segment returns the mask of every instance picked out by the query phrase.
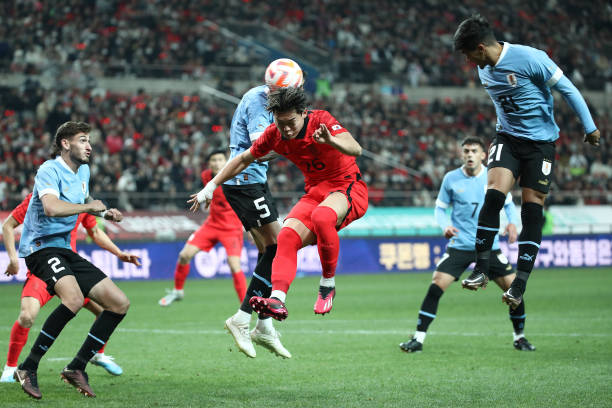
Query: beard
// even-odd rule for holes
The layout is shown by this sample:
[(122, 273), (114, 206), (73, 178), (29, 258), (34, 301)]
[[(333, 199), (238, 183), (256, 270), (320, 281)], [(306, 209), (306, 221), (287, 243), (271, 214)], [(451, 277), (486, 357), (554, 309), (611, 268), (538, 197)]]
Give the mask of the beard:
[(90, 157), (87, 156), (83, 154), (82, 158), (78, 156), (72, 152), (70, 152), (70, 157), (71, 161), (80, 165), (87, 164), (90, 162)]

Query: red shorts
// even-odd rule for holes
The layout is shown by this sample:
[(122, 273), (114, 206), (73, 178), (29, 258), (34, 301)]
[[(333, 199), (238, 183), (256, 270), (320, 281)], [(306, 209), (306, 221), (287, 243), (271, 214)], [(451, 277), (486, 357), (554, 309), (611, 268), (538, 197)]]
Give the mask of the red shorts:
[(347, 198), (349, 206), (347, 213), (341, 224), (337, 229), (340, 230), (361, 217), (366, 213), (368, 206), (368, 190), (366, 185), (361, 179), (357, 180), (352, 179), (344, 182), (323, 182), (311, 187), (308, 191), (291, 210), (285, 219), (295, 218), (302, 222), (309, 230), (314, 232), (313, 224), (311, 219), (312, 211), (328, 196), (332, 193), (337, 192), (343, 193)]
[(220, 230), (203, 223), (203, 225), (189, 237), (187, 244), (195, 246), (201, 250), (207, 252), (213, 248), (217, 242), (221, 242), (226, 250), (227, 256), (241, 256), (243, 245), (243, 234), (242, 230), (230, 231)]
[[(26, 280), (23, 287), (22, 291), (21, 298), (28, 297), (32, 297), (38, 300), (41, 308), (54, 297), (54, 295), (50, 295), (47, 290), (47, 284), (39, 278), (28, 271)], [(83, 305), (87, 305), (91, 299), (85, 298)]]

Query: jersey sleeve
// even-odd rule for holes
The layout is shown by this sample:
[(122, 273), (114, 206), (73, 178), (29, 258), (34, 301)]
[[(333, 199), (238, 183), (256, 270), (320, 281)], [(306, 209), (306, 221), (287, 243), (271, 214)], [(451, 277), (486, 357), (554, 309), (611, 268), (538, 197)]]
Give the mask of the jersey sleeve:
[(436, 206), (445, 209), (451, 204), (452, 196), (452, 192), (450, 189), (448, 178), (448, 173), (443, 179), (438, 196), (436, 200)]
[(49, 194), (55, 195), (58, 199), (60, 196), (60, 179), (56, 171), (50, 166), (46, 166), (42, 165), (39, 169), (36, 175), (35, 180), (35, 184), (37, 188), (39, 198), (42, 198), (44, 195)]
[(252, 103), (246, 108), (247, 122), (247, 128), (250, 140), (253, 142), (259, 138), (263, 133), (267, 127), (271, 124), (270, 116), (263, 105)]
[(325, 111), (321, 111), (321, 113), (319, 116), (320, 123), (325, 124), (333, 137), (337, 135), (348, 131), (339, 123), (337, 119), (332, 116), (329, 112)]
[(254, 141), (250, 149), (251, 154), (256, 158), (259, 158), (264, 156), (273, 150), (273, 141), (274, 133), (277, 129), (271, 125), (266, 128), (266, 129), (262, 135), (258, 139)]
[(97, 221), (96, 217), (90, 214), (85, 214), (81, 222), (84, 228), (89, 229), (91, 229), (97, 226)]
[(563, 75), (563, 71), (559, 68), (555, 62), (551, 60), (545, 52), (540, 50), (534, 50), (533, 54), (528, 56), (528, 71), (527, 73), (532, 80), (536, 83), (545, 85), (550, 88), (556, 84)]
[(24, 199), (11, 213), (11, 216), (20, 224), (22, 224), (26, 214), (32, 195), (32, 193), (29, 193)]

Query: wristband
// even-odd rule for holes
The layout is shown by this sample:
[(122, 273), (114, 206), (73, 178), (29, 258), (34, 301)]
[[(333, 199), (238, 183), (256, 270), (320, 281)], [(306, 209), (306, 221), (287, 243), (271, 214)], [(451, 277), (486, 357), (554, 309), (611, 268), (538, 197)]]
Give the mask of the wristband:
[(206, 200), (212, 200), (214, 190), (218, 187), (217, 186), (213, 181), (209, 181), (206, 185), (197, 195), (197, 200), (200, 204), (204, 202)]

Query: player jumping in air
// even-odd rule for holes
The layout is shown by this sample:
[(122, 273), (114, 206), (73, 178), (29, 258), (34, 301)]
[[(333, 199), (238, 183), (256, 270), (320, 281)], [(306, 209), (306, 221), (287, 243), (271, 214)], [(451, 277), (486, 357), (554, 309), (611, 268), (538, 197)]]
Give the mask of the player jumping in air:
[[(168, 306), (175, 301), (184, 299), (184, 285), (189, 272), (191, 259), (200, 251), (209, 252), (217, 242), (221, 242), (226, 251), (228, 264), (231, 270), (234, 286), (240, 302), (245, 298), (247, 288), (245, 276), (241, 268), (240, 258), (243, 246), (243, 233), (242, 224), (226, 200), (222, 190), (218, 188), (214, 193), (208, 217), (199, 229), (190, 236), (179, 255), (174, 275), (174, 289), (158, 301), (160, 306)], [(225, 151), (219, 150), (211, 152), (207, 159), (208, 169), (203, 171), (201, 175), (203, 185), (207, 184), (220, 170), (226, 163)]]
[[(462, 152), (463, 166), (447, 173), (444, 177), (436, 203), (435, 213), (437, 222), (446, 237), (450, 241), (443, 256), (438, 263), (430, 286), (419, 310), (416, 331), (412, 339), (399, 345), (402, 351), (409, 352), (422, 351), (427, 329), (436, 316), (440, 298), (451, 284), (456, 281), (473, 261), (475, 256), (474, 245), (478, 213), (484, 200), (487, 181), (486, 167), (482, 163), (485, 158), (485, 144), (480, 138), (468, 137), (462, 141)], [(488, 276), (495, 281), (503, 291), (508, 289), (515, 277), (514, 269), (499, 248), (498, 238), (496, 237), (492, 247), (491, 267)], [(529, 351), (536, 350), (524, 337), (525, 313), (524, 301), (516, 308), (508, 308), (514, 331), (514, 347), (519, 350)], [(504, 204), (504, 209), (508, 219), (508, 224), (505, 230), (510, 243), (515, 242), (517, 237), (516, 223), (517, 217), (511, 194), (508, 194)], [(446, 214), (446, 209), (452, 206), (450, 223)]]
[[(272, 263), (277, 251), (277, 237), (281, 228), (278, 219), (279, 215), (267, 183), (268, 161), (255, 161), (222, 184), (223, 192), (233, 210), (240, 219), (245, 230), (251, 234), (259, 251), (258, 260), (244, 300), (236, 313), (225, 320), (225, 327), (232, 336), (240, 351), (252, 358), (257, 357), (253, 343), (263, 346), (275, 354), (284, 358), (291, 358), (291, 353), (280, 343), (280, 334), (274, 327), (269, 317), (259, 315), (255, 328), (249, 332), (249, 327), (253, 310), (248, 300), (253, 296), (269, 296), (271, 291), (271, 273)], [(264, 76), (265, 84), (252, 88), (244, 94), (233, 115), (230, 131), (230, 160), (248, 150), (273, 121), (272, 114), (265, 109), (269, 91), (283, 87), (302, 87), (304, 80), (303, 72), (295, 61), (283, 58), (271, 62), (266, 69)]]
[[(0, 382), (15, 382), (13, 376), (16, 369), (19, 356), (27, 341), (29, 331), (42, 307), (54, 297), (47, 292), (45, 283), (28, 271), (21, 295), (21, 307), (19, 315), (12, 328), (10, 334), (7, 361), (0, 378)], [(76, 252), (76, 242), (78, 226), (82, 225), (95, 243), (102, 248), (107, 250), (123, 261), (139, 265), (139, 257), (120, 250), (110, 239), (102, 229), (98, 228), (96, 217), (86, 213), (80, 213), (75, 226), (71, 233), (71, 249)], [(15, 275), (19, 272), (18, 256), (15, 247), (14, 229), (22, 224), (32, 195), (28, 194), (24, 200), (15, 208), (4, 222), (2, 227), (3, 233), (3, 239), (9, 258), (9, 263), (5, 272), (6, 276)], [(104, 344), (94, 356), (90, 362), (106, 369), (110, 374), (121, 375), (123, 371), (111, 356), (104, 354)], [(97, 317), (103, 312), (103, 308), (87, 297), (83, 305)]]
[(355, 160), (361, 153), (361, 146), (352, 136), (329, 112), (321, 110), (307, 111), (306, 98), (303, 89), (282, 88), (269, 93), (267, 108), (274, 116), (274, 121), (254, 143), (252, 147), (228, 162), (225, 168), (201, 191), (191, 196), (192, 212), (198, 209), (201, 202), (209, 205), (214, 187), (237, 174), (257, 159), (273, 151), (288, 158), (301, 170), (305, 178), (305, 194), (289, 213), (278, 236), (278, 249), (272, 265), (272, 297), (252, 296), (250, 303), (254, 310), (282, 321), (289, 315), (285, 303), (287, 292), (297, 272), (297, 251), (305, 245), (317, 244), (322, 266), (322, 275), (317, 299), (314, 306), (314, 312), (322, 315), (331, 311), (335, 294), (335, 272), (339, 250), (338, 231), (365, 214), (368, 204), (368, 192)]
[(57, 129), (54, 144), (56, 158), (44, 162), (37, 171), (31, 201), (24, 219), (18, 255), (24, 258), (29, 271), (46, 283), (49, 294), (56, 294), (62, 302), (47, 318), (27, 357), (18, 367), (14, 374), (25, 393), (37, 399), (42, 397), (38, 384), (37, 373), (40, 361), (66, 325), (76, 314), (83, 304), (86, 295), (105, 309), (93, 324), (80, 349), (74, 358), (60, 373), (62, 379), (88, 397), (96, 396), (89, 384), (85, 367), (100, 347), (106, 343), (115, 329), (125, 316), (129, 307), (129, 299), (103, 272), (71, 250), (70, 235), (81, 212), (93, 213), (115, 221), (123, 219), (121, 213), (114, 209), (107, 209), (101, 201), (92, 199), (89, 195), (89, 162), (91, 147), (89, 140), (90, 126), (82, 122), (66, 122)]
[(461, 22), (454, 36), (454, 48), (465, 55), (467, 60), (477, 65), (481, 83), (493, 101), (497, 116), (496, 136), (488, 154), (488, 182), (484, 203), (479, 215), (475, 242), (476, 256), (476, 265), (472, 274), (462, 282), (463, 287), (473, 289), (486, 286), (488, 279), (491, 249), (499, 227), (499, 214), (508, 193), (518, 179), (522, 190), (521, 218), (523, 227), (519, 239), (519, 252), (516, 277), (511, 286), (502, 296), (502, 300), (515, 309), (521, 304), (527, 281), (533, 268), (542, 238), (542, 209), (551, 184), (555, 157), (555, 141), (559, 136), (559, 129), (554, 120), (552, 88), (558, 90), (577, 114), (584, 127), (585, 132), (584, 141), (599, 147), (600, 132), (596, 127), (583, 97), (562, 71), (543, 51), (526, 46), (497, 41), (488, 22), (481, 15), (475, 15)]

